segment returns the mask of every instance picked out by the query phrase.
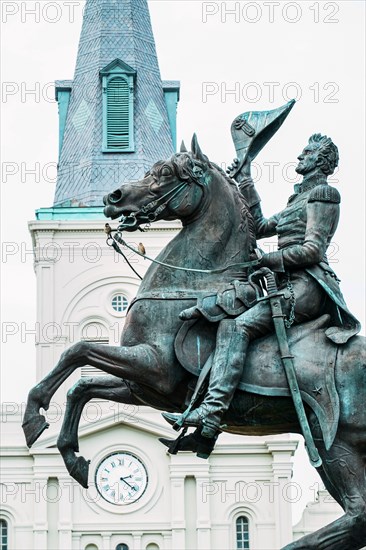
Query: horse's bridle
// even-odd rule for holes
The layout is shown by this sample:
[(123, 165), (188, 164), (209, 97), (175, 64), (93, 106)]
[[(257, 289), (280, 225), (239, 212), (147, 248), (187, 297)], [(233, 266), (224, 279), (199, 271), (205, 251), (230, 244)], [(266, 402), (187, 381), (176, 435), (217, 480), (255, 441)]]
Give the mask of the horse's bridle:
[[(142, 278), (132, 266), (119, 246), (121, 244), (129, 249), (136, 254), (152, 262), (167, 268), (189, 272), (211, 274), (219, 274), (231, 269), (241, 269), (258, 266), (261, 258), (261, 254), (257, 248), (256, 251), (258, 258), (255, 260), (234, 264), (230, 264), (221, 268), (209, 270), (190, 268), (183, 267), (165, 263), (152, 258), (127, 244), (122, 235), (122, 230), (134, 231), (135, 226), (142, 231), (145, 231), (139, 227), (138, 223), (152, 223), (167, 207), (171, 200), (192, 181), (188, 180), (182, 182), (167, 192), (159, 198), (149, 202), (137, 211), (132, 213), (127, 216), (122, 215), (119, 225), (116, 230), (110, 229), (108, 233), (107, 244), (115, 249), (115, 251), (123, 256), (127, 263), (137, 276), (142, 280)], [(111, 235), (115, 230), (116, 236)]]
[[(165, 210), (172, 199), (189, 184), (188, 180), (179, 184), (169, 191), (157, 199), (155, 199), (143, 206), (137, 211), (132, 213), (127, 216), (122, 215), (117, 231), (125, 230), (132, 231), (138, 223), (153, 223), (161, 213)], [(140, 229), (139, 226), (136, 227)]]

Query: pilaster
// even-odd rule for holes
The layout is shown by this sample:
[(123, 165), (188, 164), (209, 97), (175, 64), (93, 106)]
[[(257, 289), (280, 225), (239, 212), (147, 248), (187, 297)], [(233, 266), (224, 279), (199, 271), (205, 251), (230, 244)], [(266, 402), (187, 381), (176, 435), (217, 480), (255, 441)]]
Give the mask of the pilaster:
[(272, 453), (273, 458), (272, 465), (274, 489), (273, 493), (274, 501), (276, 535), (275, 548), (282, 548), (292, 541), (292, 515), (290, 485), (292, 474), (293, 464), (291, 460), (298, 443), (297, 441), (287, 441), (282, 439), (280, 440), (267, 441), (268, 451)]
[(207, 549), (211, 547), (211, 528), (210, 505), (210, 499), (203, 499), (203, 487), (208, 485), (210, 481), (209, 468), (209, 464), (208, 462), (199, 468), (199, 472), (195, 474), (196, 482), (196, 490), (197, 524), (197, 546), (201, 549)]
[(45, 492), (47, 485), (47, 476), (38, 475), (34, 475), (33, 481), (35, 502), (34, 509), (34, 521), (33, 525), (34, 541), (34, 548), (38, 550), (48, 550), (48, 542), (47, 538), (48, 534), (47, 507), (47, 498), (45, 498)]
[(73, 482), (69, 476), (58, 476), (60, 493), (59, 508), (59, 520), (58, 524), (59, 540), (59, 548), (61, 549), (72, 548), (72, 515), (73, 493)]
[(185, 550), (185, 532), (186, 528), (185, 519), (185, 495), (184, 486), (185, 474), (184, 469), (180, 463), (179, 458), (172, 456), (171, 459), (170, 471), (171, 493), (171, 516), (172, 538), (172, 548)]
[(142, 533), (140, 532), (134, 532), (133, 535), (133, 550), (142, 550)]

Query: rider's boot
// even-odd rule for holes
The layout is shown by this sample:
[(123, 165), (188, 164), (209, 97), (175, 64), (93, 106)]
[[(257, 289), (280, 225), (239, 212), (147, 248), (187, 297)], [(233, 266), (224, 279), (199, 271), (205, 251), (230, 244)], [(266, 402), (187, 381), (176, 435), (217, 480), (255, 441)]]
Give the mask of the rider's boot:
[(217, 337), (216, 349), (210, 376), (208, 391), (201, 405), (186, 415), (163, 413), (163, 417), (172, 425), (181, 426), (197, 426), (202, 427), (202, 436), (210, 438), (214, 437), (220, 429), (222, 418), (229, 407), (233, 396), (241, 377), (249, 340), (248, 336), (242, 330), (238, 331), (234, 320), (223, 320), (220, 324)]

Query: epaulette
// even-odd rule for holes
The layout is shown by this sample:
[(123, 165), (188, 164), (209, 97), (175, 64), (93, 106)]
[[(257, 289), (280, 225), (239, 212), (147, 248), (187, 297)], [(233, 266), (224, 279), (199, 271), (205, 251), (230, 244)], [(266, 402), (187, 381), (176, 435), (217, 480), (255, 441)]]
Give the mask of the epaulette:
[(340, 195), (337, 189), (333, 187), (326, 184), (322, 184), (324, 185), (319, 185), (314, 188), (311, 192), (308, 201), (313, 202), (318, 201), (323, 202), (340, 203), (341, 199)]

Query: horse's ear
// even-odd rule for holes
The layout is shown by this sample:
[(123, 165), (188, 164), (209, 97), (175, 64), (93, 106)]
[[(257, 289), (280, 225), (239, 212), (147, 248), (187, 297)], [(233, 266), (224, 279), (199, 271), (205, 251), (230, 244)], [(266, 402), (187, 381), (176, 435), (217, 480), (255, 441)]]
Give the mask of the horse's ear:
[(195, 133), (194, 132), (192, 139), (191, 146), (191, 150), (194, 158), (206, 164), (209, 164), (209, 161), (207, 157), (203, 153), (198, 143), (197, 137)]
[(188, 151), (183, 140), (182, 140), (180, 148), (180, 152), (183, 153), (188, 152)]

